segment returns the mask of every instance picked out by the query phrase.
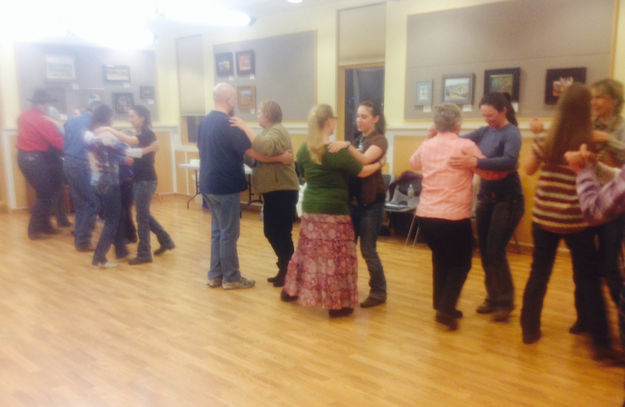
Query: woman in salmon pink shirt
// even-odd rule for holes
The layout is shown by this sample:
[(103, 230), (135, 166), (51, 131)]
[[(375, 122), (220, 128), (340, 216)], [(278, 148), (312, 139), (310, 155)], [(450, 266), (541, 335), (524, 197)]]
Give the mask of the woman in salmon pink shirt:
[(472, 190), (473, 169), (463, 168), (453, 168), (448, 164), (451, 156), (466, 155), (478, 158), (483, 157), (479, 149), (473, 141), (458, 137), (462, 121), (460, 109), (455, 104), (443, 104), (435, 108), (434, 122), (436, 134), (422, 143), (410, 159), (411, 168), (423, 174), (422, 189), (419, 205), (416, 212), (423, 237), (432, 251), (433, 279), (433, 304), (436, 311), (436, 320), (451, 330), (457, 329), (457, 319), (462, 317), (462, 312), (456, 309), (457, 302), (471, 265), (473, 238), (471, 226)]

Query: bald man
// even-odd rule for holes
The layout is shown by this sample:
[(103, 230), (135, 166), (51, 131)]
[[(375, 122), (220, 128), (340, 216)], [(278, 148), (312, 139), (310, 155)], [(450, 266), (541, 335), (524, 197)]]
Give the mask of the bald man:
[(212, 218), (211, 233), (211, 250), (210, 269), (208, 273), (208, 285), (213, 288), (222, 287), (227, 290), (250, 288), (254, 287), (255, 282), (240, 275), (237, 247), (240, 228), (240, 192), (247, 189), (243, 163), (244, 153), (251, 148), (250, 138), (241, 130), (230, 125), (229, 120), (233, 113), (236, 100), (236, 90), (229, 84), (221, 83), (214, 88), (213, 96), (215, 107), (200, 123), (198, 138), (198, 147), (200, 155), (200, 190), (209, 206)]

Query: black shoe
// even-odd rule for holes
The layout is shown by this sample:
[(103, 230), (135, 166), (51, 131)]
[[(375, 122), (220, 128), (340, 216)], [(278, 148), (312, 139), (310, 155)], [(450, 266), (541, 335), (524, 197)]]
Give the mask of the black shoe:
[(289, 295), (283, 290), (282, 289), (280, 297), (283, 302), (292, 302), (297, 300), (298, 298), (298, 296), (293, 296)]
[(42, 230), (42, 233), (52, 235), (56, 235), (61, 233), (61, 230), (58, 229), (53, 227), (52, 227)]
[(360, 303), (360, 307), (363, 308), (368, 308), (383, 304), (385, 303), (386, 299), (386, 298), (375, 297), (370, 295), (364, 300), (364, 301)]
[(162, 254), (166, 251), (168, 250), (172, 250), (175, 248), (175, 244), (172, 242), (169, 244), (165, 245), (161, 245), (158, 249), (154, 251), (154, 255), (158, 256)]
[(457, 319), (459, 319), (463, 318), (463, 312), (460, 310), (456, 309), (452, 312), (452, 316)]
[(152, 259), (144, 259), (137, 257), (130, 259), (128, 262), (129, 265), (137, 265), (147, 263), (151, 263), (152, 261)]
[(285, 283), (285, 277), (283, 276), (278, 276), (274, 279), (273, 284), (273, 286), (276, 287), (283, 287)]
[(492, 313), (492, 320), (496, 322), (507, 322), (509, 319), (511, 312), (512, 314), (513, 307), (511, 306), (496, 306), (498, 307), (494, 307), (494, 309)]
[(267, 282), (272, 283), (277, 279), (278, 275), (274, 275), (276, 276), (270, 277), (267, 278)]
[(540, 330), (537, 330), (539, 331), (529, 333), (523, 332), (522, 339), (524, 344), (531, 344), (535, 343), (540, 339), (542, 335)]
[(482, 304), (477, 307), (476, 312), (480, 314), (488, 314), (494, 312), (495, 308), (490, 301), (486, 300), (482, 303)]
[(615, 365), (622, 366), (625, 362), (625, 357), (623, 353), (614, 349), (610, 347), (597, 347), (593, 356), (593, 359), (597, 361), (604, 362), (611, 365)]
[(444, 325), (448, 328), (449, 331), (455, 331), (458, 327), (457, 319), (452, 315), (454, 314), (448, 314), (441, 311), (437, 311), (435, 319), (438, 322)]
[(569, 329), (569, 333), (574, 334), (579, 334), (587, 332), (587, 330), (583, 323), (581, 321), (577, 320)]
[(340, 317), (347, 316), (353, 313), (353, 308), (348, 307), (344, 307), (340, 309), (337, 309), (329, 310), (329, 317), (332, 318), (336, 318)]
[(71, 227), (72, 225), (72, 223), (68, 220), (67, 220), (57, 223), (57, 226), (60, 227)]

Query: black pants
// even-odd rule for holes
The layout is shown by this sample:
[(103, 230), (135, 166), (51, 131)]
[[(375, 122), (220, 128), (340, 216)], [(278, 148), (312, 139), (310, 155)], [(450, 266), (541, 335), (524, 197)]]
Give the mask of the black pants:
[(34, 238), (43, 233), (53, 230), (53, 227), (50, 221), (50, 216), (54, 192), (54, 186), (52, 172), (45, 152), (29, 151), (18, 150), (18, 165), (23, 174), (26, 179), (36, 191), (36, 202), (32, 210), (28, 228), (28, 233), (29, 237)]
[(294, 247), (292, 239), (292, 233), (293, 223), (296, 218), (296, 205), (298, 200), (299, 192), (294, 190), (280, 190), (263, 194), (264, 205), (263, 208), (264, 234), (271, 245), (278, 259), (278, 267), (280, 271), (286, 272), (286, 268), (291, 257), (294, 251)]
[(611, 298), (618, 307), (619, 302), (620, 292), (623, 285), (623, 279), (621, 273), (621, 258), (622, 246), (625, 230), (625, 217), (621, 216), (609, 222), (593, 228), (598, 238), (600, 266), (601, 270), (609, 289)]
[(432, 218), (418, 218), (422, 235), (432, 252), (433, 282), (433, 308), (446, 314), (452, 314), (456, 307), (461, 291), (471, 267), (472, 257), (473, 239), (470, 218), (456, 221)]
[(592, 337), (596, 347), (610, 347), (609, 332), (606, 317), (605, 305), (601, 289), (598, 257), (594, 242), (594, 230), (586, 229), (580, 232), (568, 234), (559, 234), (547, 231), (535, 223), (532, 226), (534, 242), (534, 251), (531, 271), (524, 291), (521, 321), (523, 332), (530, 335), (538, 332), (540, 328), (540, 319), (545, 295), (552, 270), (558, 245), (562, 238), (570, 250), (573, 266), (573, 274), (575, 285), (575, 296), (582, 320)]

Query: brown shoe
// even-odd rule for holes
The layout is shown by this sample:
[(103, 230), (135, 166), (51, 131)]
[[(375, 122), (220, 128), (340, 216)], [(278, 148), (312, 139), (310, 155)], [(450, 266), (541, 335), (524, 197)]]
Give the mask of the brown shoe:
[(225, 280), (222, 284), (223, 289), (228, 290), (253, 288), (255, 284), (255, 281), (241, 277), (240, 280), (233, 282), (225, 282)]
[(207, 285), (211, 288), (218, 288), (222, 286), (222, 278), (220, 277), (212, 279), (208, 279)]
[(368, 308), (383, 304), (385, 303), (386, 299), (386, 298), (375, 297), (370, 295), (364, 300), (364, 301), (360, 303), (360, 307), (363, 308)]

